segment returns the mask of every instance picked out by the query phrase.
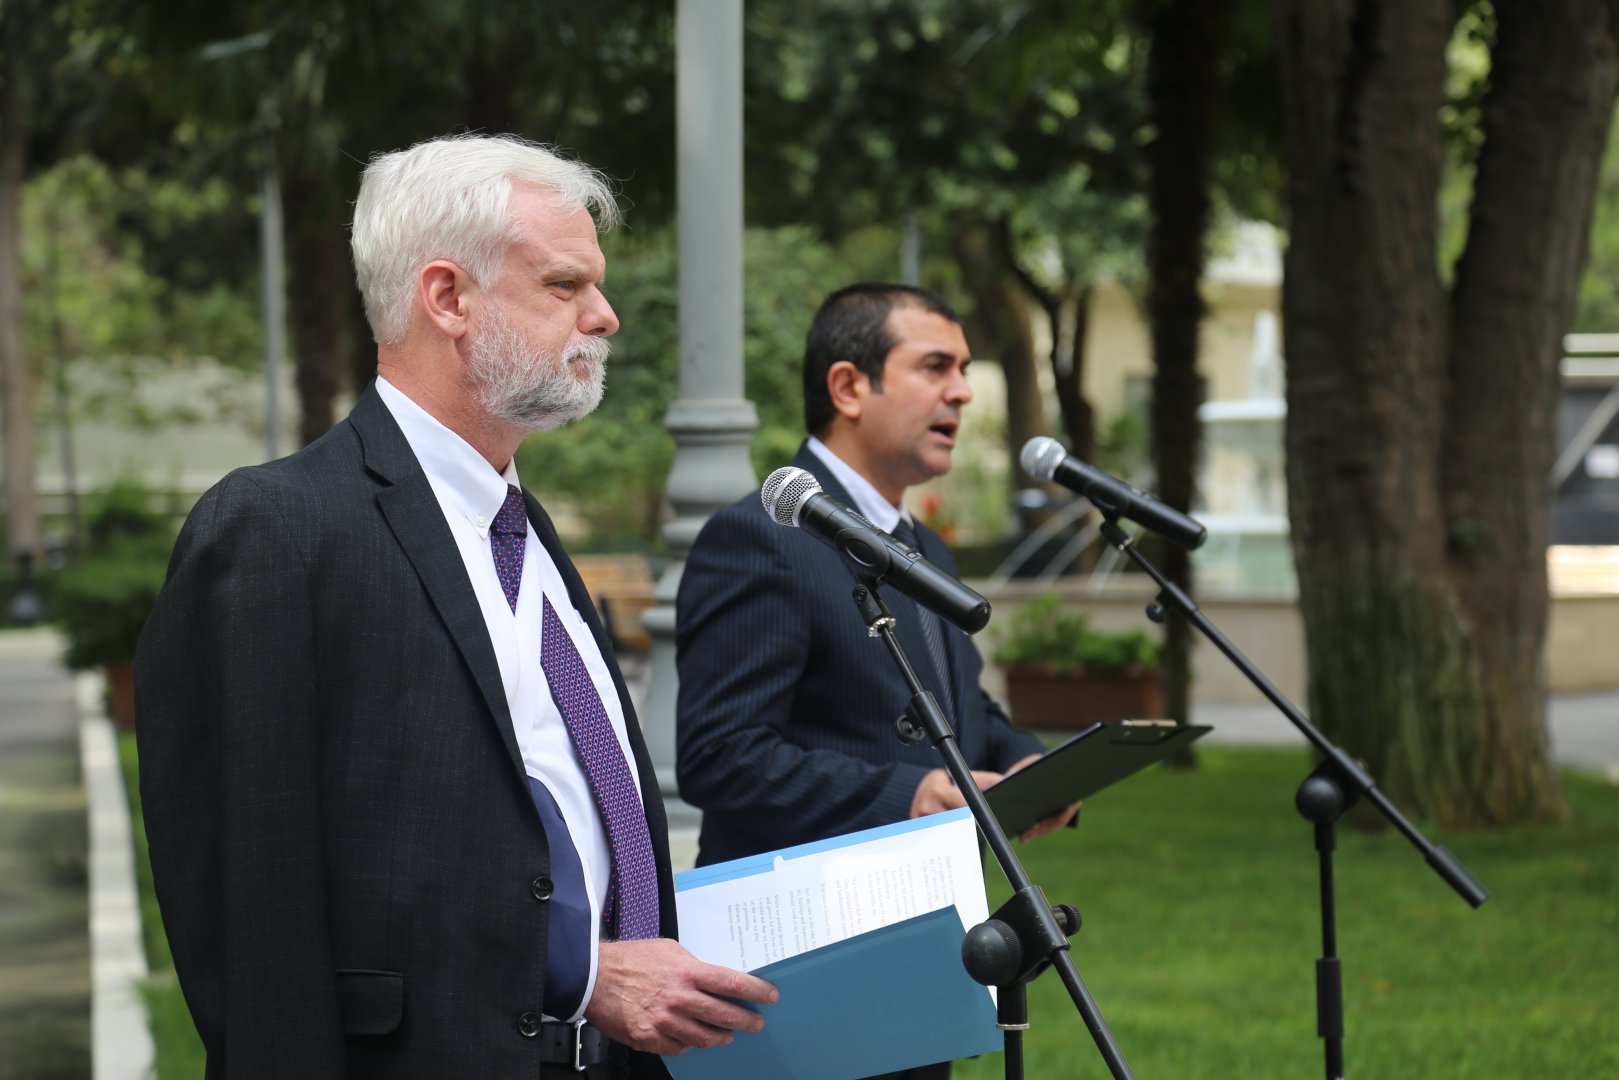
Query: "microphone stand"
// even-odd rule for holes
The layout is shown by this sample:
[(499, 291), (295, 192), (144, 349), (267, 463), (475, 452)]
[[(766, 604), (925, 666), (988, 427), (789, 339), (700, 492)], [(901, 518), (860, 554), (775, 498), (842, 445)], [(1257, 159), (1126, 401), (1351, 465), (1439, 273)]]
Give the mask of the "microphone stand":
[(901, 741), (913, 746), (928, 738), (943, 757), (946, 769), (965, 798), (980, 831), (1015, 893), (985, 922), (968, 931), (963, 944), (963, 963), (976, 982), (997, 987), (997, 1021), (1003, 1033), (1005, 1074), (1008, 1080), (1020, 1080), (1023, 1075), (1022, 1033), (1028, 1028), (1026, 984), (1048, 966), (1055, 967), (1114, 1078), (1134, 1078), (1131, 1070), (1077, 971), (1066, 938), (1080, 929), (1080, 914), (1067, 904), (1053, 908), (1022, 867), (984, 795), (975, 784), (951, 726), (931, 692), (924, 688), (895, 635), (895, 620), (878, 594), (878, 580), (862, 573), (852, 596), (871, 637), (881, 637), (912, 694), (906, 713), (895, 722)]
[(1295, 801), (1298, 813), (1313, 824), (1318, 855), (1323, 954), (1316, 964), (1318, 1035), (1324, 1041), (1325, 1073), (1328, 1080), (1341, 1080), (1344, 1075), (1341, 971), (1336, 950), (1335, 905), (1333, 867), (1337, 820), (1360, 798), (1368, 799), (1423, 855), (1429, 866), (1475, 909), (1487, 899), (1489, 894), (1450, 851), (1427, 840), (1377, 788), (1374, 780), (1362, 765), (1325, 737), (1200, 611), (1191, 598), (1150, 563), (1119, 525), (1117, 515), (1102, 511), (1101, 534), (1119, 551), (1130, 558), (1155, 581), (1161, 591), (1145, 612), (1155, 622), (1164, 623), (1169, 607), (1178, 612), (1222, 652), (1261, 693), (1296, 726), (1322, 757), (1322, 763), (1300, 784)]

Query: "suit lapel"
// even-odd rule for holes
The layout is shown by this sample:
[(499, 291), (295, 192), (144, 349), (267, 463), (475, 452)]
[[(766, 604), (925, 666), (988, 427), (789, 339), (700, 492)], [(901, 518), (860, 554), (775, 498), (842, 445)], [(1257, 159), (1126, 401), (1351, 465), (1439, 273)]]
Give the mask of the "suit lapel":
[[(918, 605), (894, 587), (884, 587), (880, 594), (896, 621), (896, 636), (913, 667), (919, 667), (919, 672), (931, 671), (934, 666), (928, 659), (930, 655), (918, 621)], [(825, 493), (851, 509), (855, 509), (853, 500), (817, 455), (805, 443), (795, 457), (792, 464), (809, 472), (816, 478)], [(860, 618), (851, 600), (845, 600), (851, 618)], [(953, 690), (955, 685), (952, 673), (941, 673), (939, 677), (951, 679)], [(895, 683), (901, 683), (901, 677), (897, 669), (892, 669)], [(891, 663), (885, 656), (874, 658), (873, 662)], [(952, 726), (959, 728), (958, 717), (949, 716)], [(951, 700), (961, 701), (958, 691)], [(849, 576), (852, 581), (856, 577), (851, 569)], [(924, 686), (929, 681), (923, 674)], [(937, 691), (940, 687), (925, 687)]]
[(518, 776), (525, 775), (498, 665), (486, 624), (456, 544), (432, 488), (398, 426), (373, 387), (361, 397), (349, 419), (361, 438), (367, 468), (389, 484), (378, 491), (377, 504), (472, 674)]
[[(526, 776), (494, 650), (464, 564), (431, 486), (393, 417), (372, 386), (364, 393), (348, 419), (361, 439), (366, 467), (387, 484), (377, 495), (378, 506), (418, 576), (472, 674), (519, 779), (526, 785)], [(656, 779), (627, 690), (588, 593), (562, 546), (549, 518), (533, 497), (524, 493), (530, 522), (567, 584), (570, 601), (582, 615), (607, 662), (624, 711), (641, 782), (642, 798), (658, 868), (661, 922), (665, 936), (673, 936), (677, 929), (665, 812)]]
[[(951, 717), (960, 733), (960, 717), (965, 711), (961, 704), (966, 699), (962, 696), (967, 692), (961, 680), (965, 666), (960, 651), (968, 646), (965, 633), (946, 620), (941, 618), (936, 621), (945, 646), (946, 660), (949, 670), (942, 675), (950, 684), (952, 701), (956, 703), (956, 716)], [(918, 550), (928, 560), (941, 568), (950, 567), (954, 560), (944, 557), (943, 542), (932, 530), (918, 522), (917, 526)]]

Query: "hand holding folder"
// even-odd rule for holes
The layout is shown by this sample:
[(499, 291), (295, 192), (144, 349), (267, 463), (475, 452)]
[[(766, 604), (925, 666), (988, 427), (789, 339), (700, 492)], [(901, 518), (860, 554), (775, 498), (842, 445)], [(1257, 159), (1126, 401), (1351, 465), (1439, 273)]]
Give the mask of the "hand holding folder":
[(761, 1032), (739, 1032), (730, 1044), (664, 1059), (676, 1080), (767, 1077), (783, 1080), (836, 1080), (892, 1071), (999, 1050), (1001, 1043), (991, 993), (968, 977), (960, 957), (965, 928), (988, 918), (975, 825), (965, 808), (684, 873), (675, 878), (682, 942), (700, 959), (751, 972), (779, 988), (779, 1003), (758, 1009), (767, 1020)]

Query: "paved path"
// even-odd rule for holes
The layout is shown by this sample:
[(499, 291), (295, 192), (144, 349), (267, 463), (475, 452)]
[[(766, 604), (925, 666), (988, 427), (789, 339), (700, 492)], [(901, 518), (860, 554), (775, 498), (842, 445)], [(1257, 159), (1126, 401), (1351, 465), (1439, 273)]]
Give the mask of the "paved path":
[(55, 663), (61, 649), (52, 634), (0, 633), (0, 1080), (77, 1080), (90, 1075), (90, 948), (88, 931), (86, 805), (79, 766), (79, 730), (73, 678)]

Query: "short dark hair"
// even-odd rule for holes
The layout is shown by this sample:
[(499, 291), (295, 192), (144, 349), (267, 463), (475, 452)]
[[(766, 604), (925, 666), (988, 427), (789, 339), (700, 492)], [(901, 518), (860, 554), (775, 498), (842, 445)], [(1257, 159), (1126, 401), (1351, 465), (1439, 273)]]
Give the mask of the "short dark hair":
[(803, 383), (805, 428), (808, 434), (819, 435), (829, 426), (835, 415), (827, 385), (827, 373), (834, 363), (846, 359), (869, 378), (874, 389), (881, 390), (884, 361), (897, 343), (887, 326), (891, 312), (899, 307), (915, 308), (941, 316), (959, 325), (962, 320), (941, 296), (930, 290), (902, 284), (863, 282), (840, 288), (825, 299), (816, 313), (807, 336), (803, 364)]

